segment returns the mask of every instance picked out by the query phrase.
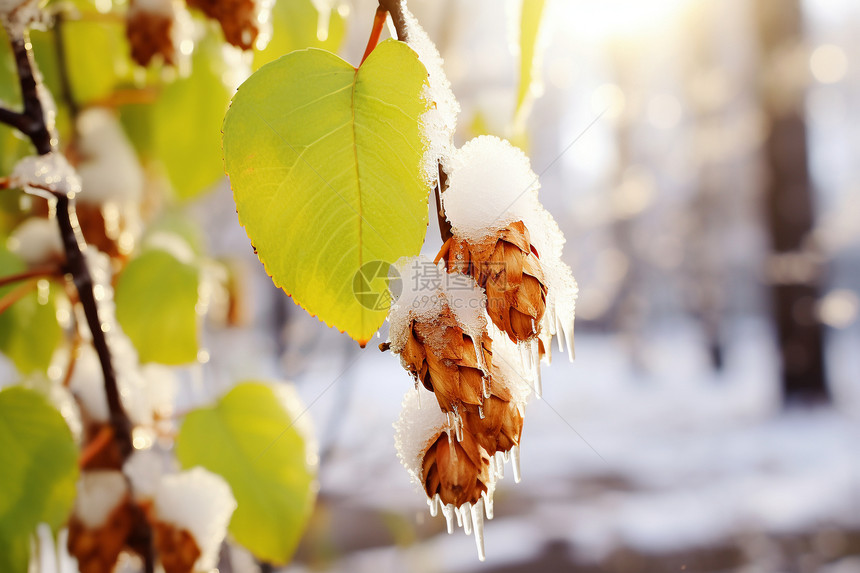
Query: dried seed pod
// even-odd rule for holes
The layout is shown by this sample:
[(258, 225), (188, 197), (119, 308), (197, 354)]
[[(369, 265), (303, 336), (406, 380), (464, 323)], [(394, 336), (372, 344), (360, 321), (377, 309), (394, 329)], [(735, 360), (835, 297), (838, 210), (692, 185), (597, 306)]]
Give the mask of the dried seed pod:
[(521, 220), (510, 224), (497, 234), (480, 243), (472, 242), (454, 235), (445, 243), (435, 260), (443, 259), (449, 272), (457, 272), (470, 275), (485, 289), (487, 297), (487, 311), (494, 324), (506, 333), (513, 342), (532, 340), (539, 333), (541, 321), (545, 312), (547, 289), (537, 250), (531, 244), (528, 230)]
[(466, 503), (476, 503), (491, 484), (492, 477), (489, 472), (489, 455), (470, 432), (464, 432), (460, 441), (449, 432), (442, 431), (426, 451), (422, 463), (423, 485), (428, 498), (432, 499), (438, 494), (443, 504), (451, 504), (458, 508)]
[(192, 534), (187, 529), (180, 529), (169, 524), (156, 521), (153, 525), (154, 539), (154, 544), (159, 556), (160, 561), (166, 573), (190, 573), (194, 570), (194, 566), (201, 554), (200, 550)]
[(69, 533), (67, 545), (70, 554), (77, 558), (81, 573), (111, 573), (134, 525), (134, 508), (129, 500), (127, 484), (121, 473), (117, 471), (93, 471), (82, 474), (79, 484), (75, 510), (69, 522)]
[(455, 412), (463, 405), (482, 405), (489, 381), (486, 374), (492, 364), (491, 340), (484, 331), (480, 343), (480, 362), (472, 337), (464, 332), (450, 308), (446, 306), (435, 320), (427, 321), (419, 318), (412, 320), (405, 344), (400, 354), (403, 363), (413, 376), (429, 390), (434, 392), (441, 409), (446, 412)]
[(258, 5), (254, 0), (186, 0), (188, 7), (200, 9), (206, 16), (219, 22), (227, 42), (244, 50), (251, 50), (260, 31), (257, 17)]
[(126, 34), (130, 44), (132, 57), (140, 66), (147, 66), (156, 55), (160, 55), (166, 64), (176, 65), (176, 46), (174, 40), (175, 15), (172, 0), (160, 0), (156, 2), (143, 2), (139, 0), (132, 0), (126, 16)]
[(474, 434), (476, 441), (491, 455), (500, 452), (506, 452), (519, 445), (523, 426), (523, 413), (520, 406), (512, 397), (509, 391), (502, 384), (493, 384), (490, 396), (486, 398), (480, 410), (473, 407), (466, 407), (461, 414), (464, 426), (463, 435), (469, 433)]

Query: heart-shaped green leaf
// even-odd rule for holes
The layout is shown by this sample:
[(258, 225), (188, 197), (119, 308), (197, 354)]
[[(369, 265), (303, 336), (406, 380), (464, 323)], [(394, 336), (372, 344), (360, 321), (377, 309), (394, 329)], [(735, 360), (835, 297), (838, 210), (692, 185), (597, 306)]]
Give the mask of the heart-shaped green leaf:
[(278, 564), (286, 563), (293, 553), (311, 514), (316, 495), (313, 486), (317, 457), (315, 446), (307, 444), (310, 436), (302, 433), (304, 408), (290, 387), (256, 382), (245, 382), (236, 386), (213, 406), (196, 410), (188, 414), (177, 438), (176, 455), (185, 469), (200, 466), (220, 475), (228, 482), (238, 505), (229, 525), (230, 535), (259, 559)]
[(11, 573), (26, 573), (29, 556), (29, 537), (39, 523), (46, 523), (55, 530), (65, 522), (72, 508), (76, 492), (75, 485), (78, 476), (77, 449), (69, 429), (60, 413), (40, 394), (35, 391), (16, 386), (0, 391), (0, 468), (0, 491), (4, 492), (0, 498), (0, 571)]
[(397, 258), (418, 254), (426, 231), (428, 187), (422, 176), (423, 139), (419, 121), (428, 104), (422, 96), (427, 72), (409, 46), (390, 39), (380, 44), (358, 70), (332, 53), (314, 49), (293, 52), (262, 67), (240, 87), (224, 120), (223, 139), (226, 167), (234, 193), (239, 218), (272, 280), (310, 313), (365, 344), (385, 319), (388, 297), (383, 280), (377, 280)]

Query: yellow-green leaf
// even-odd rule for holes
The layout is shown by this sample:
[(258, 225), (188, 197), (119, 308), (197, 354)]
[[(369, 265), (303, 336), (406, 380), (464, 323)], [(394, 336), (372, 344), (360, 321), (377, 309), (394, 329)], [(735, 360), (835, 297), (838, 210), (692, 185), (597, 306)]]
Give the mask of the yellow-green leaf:
[(78, 476), (77, 449), (68, 427), (59, 412), (38, 392), (20, 387), (11, 387), (0, 391), (0, 465), (3, 469), (0, 473), (0, 545), (0, 571), (11, 573), (26, 573), (29, 556), (29, 536), (39, 523), (46, 523), (56, 530), (66, 521), (75, 497), (75, 484)]
[(311, 47), (320, 48), (336, 52), (344, 39), (346, 29), (344, 19), (335, 8), (327, 15), (321, 14), (310, 0), (283, 0), (275, 3), (272, 9), (272, 38), (263, 50), (255, 51), (253, 65), (255, 70), (267, 63), (293, 51)]
[(196, 360), (198, 348), (198, 320), (196, 309), (198, 298), (199, 272), (195, 266), (180, 261), (166, 251), (154, 249), (145, 252), (130, 262), (119, 277), (115, 292), (117, 320), (136, 348), (141, 362), (156, 362), (164, 364), (186, 364)]
[[(366, 304), (366, 297), (356, 296), (355, 283), (364, 265), (371, 265), (378, 276), (400, 257), (418, 254), (426, 231), (428, 187), (422, 176), (423, 142), (419, 122), (428, 105), (422, 97), (427, 72), (409, 46), (389, 39), (378, 46), (358, 70), (334, 54), (316, 49), (293, 52), (261, 68), (240, 87), (224, 120), (224, 154), (239, 218), (272, 280), (308, 312), (365, 344), (382, 323), (386, 315), (385, 304)], [(371, 281), (369, 286), (379, 298), (387, 301), (384, 281)]]
[(515, 116), (519, 117), (536, 80), (536, 74), (540, 72), (535, 69), (538, 37), (546, 0), (523, 0), (520, 22), (520, 76)]
[(277, 564), (285, 564), (293, 553), (310, 516), (315, 498), (315, 451), (307, 447), (308, 436), (300, 434), (296, 423), (304, 410), (296, 395), (286, 387), (256, 382), (245, 382), (236, 386), (213, 406), (196, 410), (188, 414), (177, 437), (176, 454), (184, 469), (200, 466), (220, 475), (228, 482), (238, 505), (228, 528), (233, 538), (261, 560)]

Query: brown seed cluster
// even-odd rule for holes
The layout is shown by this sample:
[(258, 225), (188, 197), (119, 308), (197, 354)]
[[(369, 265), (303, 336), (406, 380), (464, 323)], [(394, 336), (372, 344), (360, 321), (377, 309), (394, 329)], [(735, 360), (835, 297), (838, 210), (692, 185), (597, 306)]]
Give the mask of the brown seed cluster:
[(191, 573), (195, 563), (202, 553), (190, 532), (184, 529), (180, 529), (168, 524), (156, 522), (153, 526), (155, 548), (157, 549), (161, 563), (166, 573)]
[(157, 551), (158, 559), (166, 573), (193, 573), (195, 565), (201, 554), (201, 549), (190, 532), (159, 520), (150, 501), (134, 501), (127, 492), (109, 513), (102, 524), (96, 527), (87, 526), (75, 511), (68, 522), (69, 533), (67, 547), (69, 553), (77, 559), (80, 573), (111, 573), (115, 568), (120, 555), (125, 550), (142, 556), (151, 552), (151, 545)]
[(69, 531), (67, 546), (70, 554), (78, 560), (79, 569), (81, 573), (111, 573), (121, 552), (125, 548), (127, 539), (132, 530), (134, 521), (134, 511), (127, 496), (118, 506), (114, 508), (103, 525), (97, 528), (88, 528), (78, 517), (73, 515), (68, 525)]
[(130, 44), (132, 57), (140, 66), (147, 66), (158, 54), (167, 65), (176, 65), (176, 49), (173, 38), (174, 17), (170, 14), (150, 11), (136, 8), (134, 0), (132, 0), (126, 19), (126, 34)]
[[(443, 504), (460, 507), (467, 503), (477, 504), (484, 494), (491, 494), (495, 479), (497, 454), (507, 454), (519, 446), (523, 424), (523, 396), (513, 396), (512, 387), (520, 381), (507, 378), (516, 374), (500, 367), (505, 361), (498, 356), (494, 361), (493, 342), (485, 328), (478, 341), (466, 332), (449, 306), (457, 301), (446, 296), (447, 303), (428, 318), (427, 313), (410, 314), (405, 329), (405, 340), (397, 350), (404, 366), (426, 389), (434, 392), (439, 406), (448, 416), (449, 426), (430, 437), (423, 455), (420, 479), (429, 499), (439, 498)], [(539, 356), (543, 347), (538, 337), (546, 308), (547, 287), (538, 253), (523, 222), (517, 221), (477, 242), (454, 235), (446, 241), (433, 263), (442, 260), (447, 273), (471, 276), (486, 295), (486, 311), (492, 322), (514, 343), (535, 344)]]
[(260, 31), (256, 15), (256, 3), (252, 0), (186, 0), (188, 7), (200, 9), (206, 16), (219, 22), (227, 42), (244, 50), (250, 50)]
[(456, 272), (471, 275), (481, 287), (485, 288), (487, 297), (487, 311), (494, 324), (515, 342), (532, 340), (537, 336), (545, 310), (547, 289), (537, 250), (530, 241), (529, 232), (521, 220), (510, 224), (499, 233), (480, 243), (472, 242), (455, 235), (448, 239), (435, 260), (443, 259), (449, 272)]

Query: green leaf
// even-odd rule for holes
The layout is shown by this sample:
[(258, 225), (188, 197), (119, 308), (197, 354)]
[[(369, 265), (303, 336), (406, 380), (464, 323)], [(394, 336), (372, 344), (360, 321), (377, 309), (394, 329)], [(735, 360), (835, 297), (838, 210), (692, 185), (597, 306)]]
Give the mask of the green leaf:
[(108, 98), (120, 84), (131, 81), (133, 66), (130, 57), (130, 48), (126, 39), (124, 26), (121, 21), (108, 23), (104, 22), (83, 20), (77, 21), (64, 20), (61, 29), (66, 51), (65, 58), (74, 100), (81, 105), (94, 101)]
[(534, 68), (536, 57), (538, 36), (546, 0), (523, 0), (520, 24), (520, 78), (515, 115), (519, 117), (523, 111), (523, 107), (535, 81), (536, 70)]
[[(325, 49), (334, 52), (338, 50), (345, 36), (345, 20), (336, 10), (331, 10), (327, 27), (325, 21), (311, 0), (287, 0), (274, 3), (272, 10), (272, 38), (264, 50), (255, 51), (253, 65), (255, 70), (267, 63), (293, 51), (310, 47)], [(321, 41), (320, 36), (325, 37)]]
[[(47, 293), (43, 292), (41, 297), (35, 288), (0, 314), (0, 351), (10, 359), (22, 374), (29, 374), (36, 371), (45, 372), (50, 364), (53, 355), (63, 336), (62, 330), (57, 320), (55, 298), (61, 290), (55, 285), (49, 283)], [(26, 270), (26, 266), (18, 257), (0, 247), (0, 278)], [(0, 298), (18, 288), (26, 288), (23, 281), (0, 288)]]
[(198, 316), (195, 308), (198, 301), (199, 274), (197, 267), (182, 262), (166, 251), (154, 249), (145, 252), (130, 262), (119, 276), (115, 294), (117, 318), (124, 332), (131, 340), (137, 350), (141, 363), (154, 362), (173, 365), (190, 363), (196, 360), (198, 348)]
[(315, 498), (314, 478), (315, 452), (307, 452), (305, 439), (295, 426), (304, 409), (296, 396), (285, 387), (277, 387), (258, 382), (244, 382), (235, 387), (212, 407), (196, 410), (187, 415), (177, 438), (176, 455), (184, 469), (201, 466), (224, 477), (229, 484), (238, 504), (229, 527), (230, 535), (259, 559), (277, 564), (286, 563), (294, 551), (310, 516)]
[(65, 522), (72, 508), (75, 496), (75, 486), (78, 475), (77, 450), (69, 429), (58, 411), (39, 393), (16, 386), (0, 391), (0, 465), (0, 490), (3, 494), (0, 498), (0, 571), (13, 573), (26, 572), (29, 555), (29, 536), (39, 523), (46, 523), (55, 530)]
[[(335, 54), (315, 49), (294, 52), (261, 68), (239, 88), (224, 122), (224, 155), (240, 220), (272, 280), (307, 311), (365, 344), (386, 318), (385, 304), (367, 305), (356, 296), (353, 285), (363, 264), (373, 266), (383, 277), (392, 262), (419, 252), (426, 231), (428, 187), (422, 177), (423, 142), (418, 119), (428, 106), (422, 95), (427, 73), (414, 52), (402, 42), (388, 40), (379, 44), (358, 71)], [(372, 281), (369, 286), (378, 297), (388, 297), (383, 281)]]
[(221, 79), (227, 69), (221, 53), (221, 45), (212, 39), (201, 41), (194, 53), (191, 75), (177, 80), (167, 85), (153, 107), (151, 125), (154, 150), (164, 167), (177, 195), (184, 199), (192, 198), (211, 188), (224, 174), (221, 152), (221, 136), (219, 127), (230, 100), (231, 91)]

